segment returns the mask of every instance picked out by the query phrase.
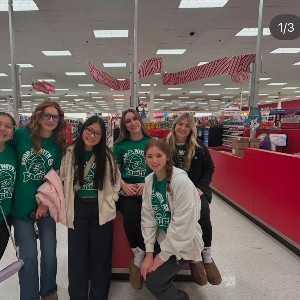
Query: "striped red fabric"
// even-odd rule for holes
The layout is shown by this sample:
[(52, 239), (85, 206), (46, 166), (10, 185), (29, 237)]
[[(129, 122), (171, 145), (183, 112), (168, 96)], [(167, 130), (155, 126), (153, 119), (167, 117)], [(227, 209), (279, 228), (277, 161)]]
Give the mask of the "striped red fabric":
[(250, 54), (246, 55), (241, 55), (229, 57), (225, 57), (211, 62), (201, 66), (196, 66), (189, 69), (173, 73), (162, 73), (162, 80), (164, 85), (179, 85), (209, 77), (211, 77), (222, 74), (228, 74), (234, 82), (239, 82), (244, 80), (249, 77), (250, 69), (250, 64), (255, 62), (255, 54)]
[(138, 75), (139, 73), (139, 78), (145, 77), (148, 76), (153, 75), (156, 73), (161, 73), (162, 65), (162, 58), (158, 57), (156, 57), (144, 61), (140, 63), (139, 68)]

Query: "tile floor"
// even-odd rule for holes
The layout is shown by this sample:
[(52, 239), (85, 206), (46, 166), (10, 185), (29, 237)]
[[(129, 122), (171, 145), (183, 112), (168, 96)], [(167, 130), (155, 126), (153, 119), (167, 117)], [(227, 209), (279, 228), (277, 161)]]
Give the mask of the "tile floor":
[[(191, 300), (260, 300), (264, 299), (271, 300), (300, 300), (300, 258), (255, 225), (215, 195), (211, 207), (211, 211), (213, 226), (213, 257), (223, 275), (223, 282), (218, 286), (207, 285), (200, 287), (191, 282), (175, 282), (179, 287), (187, 291)], [(66, 240), (67, 236), (65, 228), (59, 225), (58, 230), (58, 291), (60, 300), (65, 300), (69, 299), (67, 291), (67, 245)], [(153, 298), (144, 287), (141, 291), (134, 291), (127, 281), (112, 281), (109, 300), (149, 300)], [(0, 284), (0, 300), (14, 300), (19, 299), (18, 279), (16, 275)], [(0, 269), (14, 260), (13, 249), (10, 243), (0, 263)]]

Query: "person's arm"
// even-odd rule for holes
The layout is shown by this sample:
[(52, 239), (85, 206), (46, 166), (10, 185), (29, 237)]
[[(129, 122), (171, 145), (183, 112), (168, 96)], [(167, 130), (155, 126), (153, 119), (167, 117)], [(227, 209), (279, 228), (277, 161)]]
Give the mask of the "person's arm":
[(159, 256), (163, 261), (167, 261), (173, 254), (177, 257), (181, 257), (180, 253), (190, 248), (191, 248), (195, 234), (199, 213), (199, 205), (200, 201), (199, 196), (192, 181), (186, 176), (181, 176), (181, 175), (171, 181), (171, 191), (168, 202), (172, 201), (173, 211), (171, 220), (167, 231), (165, 240), (160, 244), (161, 250)]

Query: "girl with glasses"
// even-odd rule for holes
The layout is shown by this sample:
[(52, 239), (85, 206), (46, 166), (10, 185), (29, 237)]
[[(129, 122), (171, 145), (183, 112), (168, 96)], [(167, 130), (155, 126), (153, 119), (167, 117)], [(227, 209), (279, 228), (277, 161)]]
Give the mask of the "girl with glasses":
[(136, 289), (142, 289), (142, 279), (140, 273), (140, 266), (145, 254), (145, 248), (141, 231), (140, 220), (141, 222), (141, 207), (145, 176), (151, 171), (146, 169), (144, 154), (144, 149), (151, 137), (147, 132), (139, 113), (133, 109), (128, 109), (122, 113), (120, 124), (120, 135), (113, 148), (114, 153), (121, 172), (121, 188), (119, 200), (117, 204), (117, 209), (122, 213), (124, 222), (124, 229), (131, 248), (133, 253), (133, 258), (130, 262), (129, 267), (129, 280), (132, 286)]
[(212, 228), (210, 217), (210, 210), (209, 205), (212, 199), (212, 192), (209, 185), (211, 181), (214, 170), (214, 165), (208, 149), (202, 141), (197, 138), (197, 131), (194, 116), (188, 113), (183, 113), (175, 119), (170, 133), (167, 138), (167, 142), (170, 146), (173, 159), (175, 166), (185, 170), (197, 189), (201, 199), (201, 213), (199, 221), (198, 221), (202, 229), (203, 233), (204, 248), (201, 254), (203, 261), (193, 262), (190, 263), (191, 274), (194, 282), (199, 285), (204, 285), (208, 282), (213, 285), (217, 285), (221, 283), (222, 279), (219, 271), (211, 256)]
[[(145, 149), (145, 156), (147, 165), (152, 169), (153, 173), (147, 176), (145, 180), (145, 185), (143, 193), (142, 216), (141, 226), (146, 248), (146, 255), (141, 266), (141, 273), (146, 283), (148, 289), (156, 299), (188, 300), (189, 298), (186, 292), (177, 289), (173, 283), (175, 275), (181, 270), (186, 263), (192, 260), (198, 261), (201, 260), (201, 252), (203, 248), (202, 233), (198, 220), (200, 215), (200, 198), (195, 186), (184, 171), (173, 166), (170, 149), (164, 140), (158, 140), (152, 139), (147, 145)], [(160, 249), (158, 253), (154, 253), (154, 246), (156, 241), (159, 243)]]
[[(66, 139), (66, 123), (64, 119), (64, 113), (57, 102), (47, 100), (37, 105), (31, 116), (30, 121), (25, 128), (18, 128), (16, 129), (12, 143), (16, 150), (18, 161), (17, 175), (12, 207), (13, 223), (15, 230), (15, 238), (20, 250), (20, 257), (24, 260), (24, 265), (19, 272), (20, 294), (20, 300), (35, 299), (41, 299), (54, 300), (58, 299), (56, 279), (57, 267), (56, 244), (56, 222), (49, 216), (48, 207), (41, 203), (37, 205), (35, 196), (39, 187), (44, 183), (44, 176), (52, 167), (55, 171), (59, 171), (62, 155), (65, 151)], [(41, 261), (40, 262), (40, 277), (38, 270), (38, 259), (37, 242), (35, 236), (34, 223), (30, 218), (31, 213), (35, 213), (37, 226), (39, 230)]]
[(7, 245), (9, 237), (9, 233), (4, 219), (4, 215), (9, 227), (11, 224), (11, 216), (10, 216), (13, 192), (16, 175), (16, 171), (17, 159), (15, 151), (11, 146), (6, 143), (13, 138), (16, 123), (12, 116), (5, 112), (0, 112), (0, 260), (3, 255)]
[(104, 120), (97, 116), (92, 116), (82, 125), (80, 132), (73, 145), (69, 146), (61, 164), (60, 175), (63, 182), (66, 203), (68, 234), (68, 260), (69, 294), (71, 300), (94, 299), (107, 300), (109, 291), (112, 259), (113, 226), (112, 221), (116, 216), (116, 207), (115, 203), (118, 199), (118, 192), (120, 188), (120, 174), (111, 150), (106, 146), (106, 132)]

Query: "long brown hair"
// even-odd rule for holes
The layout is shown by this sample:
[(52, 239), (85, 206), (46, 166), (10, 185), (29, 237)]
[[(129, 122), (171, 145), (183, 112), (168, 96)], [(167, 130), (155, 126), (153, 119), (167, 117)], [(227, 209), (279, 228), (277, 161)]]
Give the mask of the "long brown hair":
[(37, 106), (32, 114), (29, 123), (25, 126), (30, 130), (31, 138), (33, 144), (34, 150), (39, 153), (41, 146), (41, 136), (40, 138), (41, 127), (40, 122), (43, 116), (44, 110), (48, 107), (53, 107), (57, 110), (60, 117), (58, 123), (57, 127), (53, 131), (53, 135), (56, 141), (60, 147), (62, 154), (65, 154), (66, 148), (66, 122), (64, 119), (64, 112), (58, 103), (50, 100), (45, 100)]
[(174, 161), (177, 162), (178, 154), (178, 152), (176, 148), (176, 140), (175, 129), (176, 125), (184, 119), (187, 119), (189, 123), (190, 127), (190, 133), (187, 138), (185, 144), (185, 152), (183, 160), (183, 169), (187, 172), (190, 168), (191, 162), (193, 158), (195, 155), (195, 151), (197, 147), (201, 148), (197, 142), (197, 130), (195, 121), (193, 115), (189, 113), (183, 113), (177, 117), (173, 122), (171, 131), (168, 135), (166, 139), (166, 140), (169, 145), (171, 149), (171, 153)]
[(116, 145), (124, 140), (125, 140), (130, 138), (130, 134), (126, 127), (125, 120), (125, 118), (126, 114), (130, 112), (134, 114), (135, 117), (139, 120), (141, 124), (141, 128), (143, 135), (143, 136), (150, 137), (152, 136), (147, 132), (147, 131), (139, 113), (135, 110), (131, 108), (122, 112), (122, 115), (120, 121), (120, 134), (118, 138), (115, 143)]
[(171, 158), (171, 153), (169, 145), (162, 139), (151, 139), (147, 144), (144, 151), (146, 158), (147, 152), (150, 148), (155, 147), (159, 148), (167, 157), (166, 166), (166, 178), (167, 184), (166, 191), (170, 192), (170, 185), (173, 172), (173, 162)]

